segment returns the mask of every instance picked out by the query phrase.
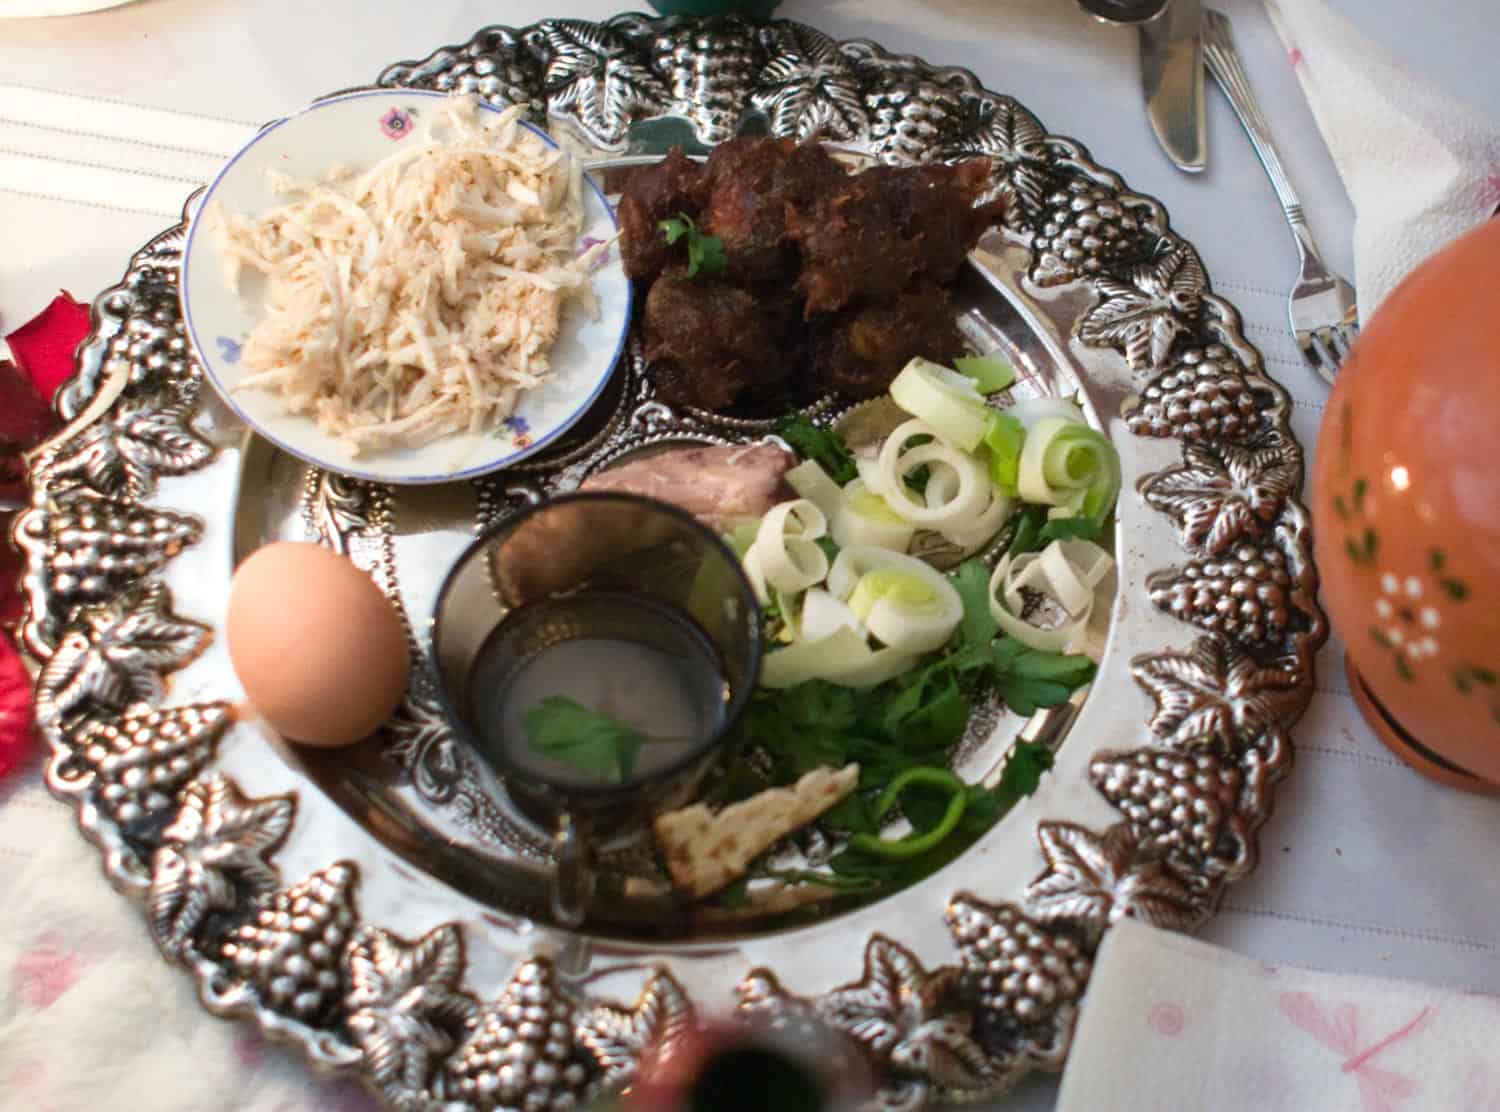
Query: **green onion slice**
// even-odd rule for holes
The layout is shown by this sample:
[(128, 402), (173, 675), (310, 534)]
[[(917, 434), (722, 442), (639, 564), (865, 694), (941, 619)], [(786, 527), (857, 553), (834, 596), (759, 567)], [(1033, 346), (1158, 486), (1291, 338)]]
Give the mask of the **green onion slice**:
[(1105, 436), (1082, 422), (1048, 416), (1038, 421), (1027, 431), (1018, 466), (1017, 490), (1024, 501), (1064, 508), (1067, 516), (1082, 516), (1101, 524), (1113, 507), (1120, 485), (1120, 466), (1116, 451)]
[(875, 804), (873, 816), (877, 822), (883, 820), (895, 805), (901, 794), (913, 783), (940, 789), (948, 795), (948, 802), (941, 820), (930, 830), (895, 840), (888, 840), (872, 834), (856, 834), (851, 839), (851, 846), (874, 856), (897, 859), (914, 857), (926, 852), (942, 842), (957, 826), (967, 806), (968, 788), (960, 778), (948, 769), (931, 766), (921, 766), (904, 770), (890, 782)]
[(898, 375), (889, 388), (890, 397), (902, 409), (931, 426), (931, 432), (965, 452), (973, 452), (983, 440), (987, 425), (988, 409), (973, 380), (952, 370), (921, 358), (913, 358)]
[(973, 380), (978, 393), (987, 395), (1007, 388), (1015, 381), (1016, 375), (1014, 367), (1006, 361), (993, 356), (965, 356), (954, 360), (954, 368), (961, 374)]

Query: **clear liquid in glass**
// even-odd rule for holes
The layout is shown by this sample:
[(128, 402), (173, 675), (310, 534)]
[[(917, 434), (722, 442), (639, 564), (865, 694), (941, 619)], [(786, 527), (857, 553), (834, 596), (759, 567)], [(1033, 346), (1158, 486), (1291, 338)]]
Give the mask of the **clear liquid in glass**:
[[(677, 609), (641, 596), (611, 592), (585, 591), (532, 604), (510, 614), (486, 639), (471, 668), (467, 688), (469, 716), (496, 765), (562, 787), (596, 787), (639, 781), (698, 754), (719, 732), (730, 693), (715, 648), (697, 624)], [(563, 696), (630, 727), (645, 739), (626, 779), (607, 779), (532, 748), (526, 725), (527, 713), (551, 696)]]

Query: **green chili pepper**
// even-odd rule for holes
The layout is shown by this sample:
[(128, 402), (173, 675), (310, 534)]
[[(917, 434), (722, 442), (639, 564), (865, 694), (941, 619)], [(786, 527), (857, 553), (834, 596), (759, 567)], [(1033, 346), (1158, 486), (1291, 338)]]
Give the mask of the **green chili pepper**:
[(895, 777), (880, 796), (873, 810), (873, 818), (879, 823), (892, 810), (903, 791), (911, 784), (922, 784), (941, 789), (949, 794), (947, 809), (938, 824), (928, 831), (896, 840), (886, 840), (876, 835), (858, 834), (851, 838), (850, 846), (863, 852), (886, 858), (907, 858), (919, 855), (933, 848), (941, 842), (956, 828), (967, 806), (968, 788), (960, 778), (947, 769), (931, 766), (921, 766), (906, 770)]

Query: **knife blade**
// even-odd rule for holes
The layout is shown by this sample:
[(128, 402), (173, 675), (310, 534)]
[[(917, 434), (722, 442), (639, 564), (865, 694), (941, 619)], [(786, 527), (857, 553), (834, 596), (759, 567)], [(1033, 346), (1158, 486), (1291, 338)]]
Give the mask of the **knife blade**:
[(1179, 169), (1191, 173), (1201, 172), (1206, 166), (1206, 134), (1204, 92), (1204, 67), (1201, 38), (1202, 0), (1173, 0), (1159, 17), (1139, 26), (1142, 82), (1148, 117), (1164, 152)]

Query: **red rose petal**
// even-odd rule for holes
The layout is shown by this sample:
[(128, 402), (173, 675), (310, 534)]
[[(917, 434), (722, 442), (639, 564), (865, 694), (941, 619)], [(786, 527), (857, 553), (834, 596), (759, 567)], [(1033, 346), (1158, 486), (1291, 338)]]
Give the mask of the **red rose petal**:
[(8, 638), (0, 635), (0, 780), (24, 763), (33, 746), (32, 682), (18, 652)]
[(50, 400), (57, 389), (72, 373), (75, 350), (88, 333), (90, 320), (89, 307), (76, 301), (65, 290), (55, 298), (42, 313), (6, 337), (16, 362), (41, 397)]

